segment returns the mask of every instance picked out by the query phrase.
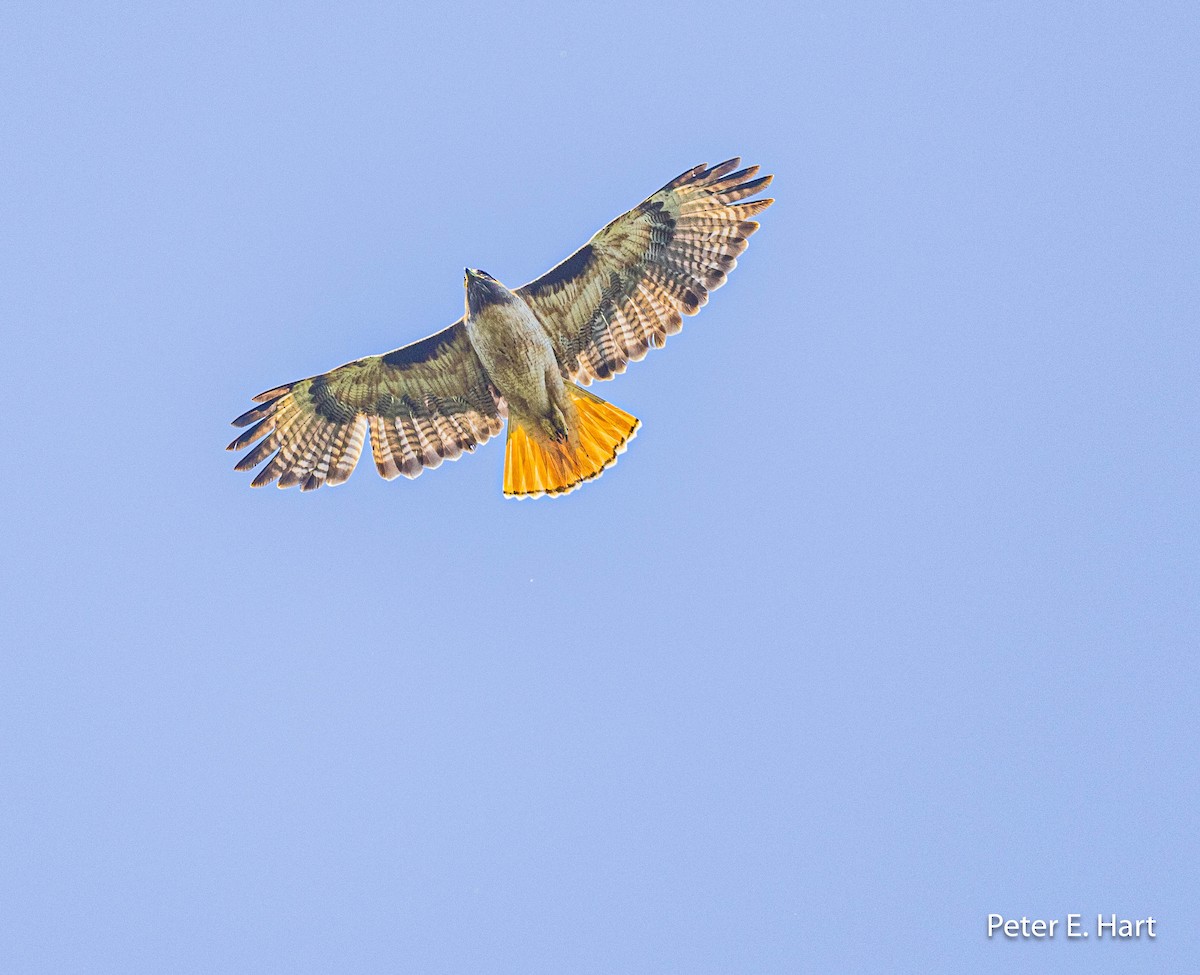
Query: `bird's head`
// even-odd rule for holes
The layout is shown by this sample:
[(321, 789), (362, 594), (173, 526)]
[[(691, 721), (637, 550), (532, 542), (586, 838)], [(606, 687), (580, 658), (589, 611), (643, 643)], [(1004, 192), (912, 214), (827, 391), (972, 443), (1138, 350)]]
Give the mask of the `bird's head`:
[(475, 315), (478, 310), (487, 305), (511, 300), (511, 292), (489, 274), (479, 269), (466, 268), (464, 272), (464, 283), (468, 313)]

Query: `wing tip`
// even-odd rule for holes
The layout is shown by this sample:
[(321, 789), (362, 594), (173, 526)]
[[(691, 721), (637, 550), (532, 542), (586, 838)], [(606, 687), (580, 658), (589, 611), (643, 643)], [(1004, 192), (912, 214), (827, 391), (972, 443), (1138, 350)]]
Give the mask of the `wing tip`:
[(722, 178), (735, 170), (741, 164), (741, 156), (736, 156), (717, 164), (706, 171), (702, 176), (707, 180), (714, 181)]
[(765, 175), (741, 184), (736, 188), (747, 195), (755, 193), (771, 184), (775, 174), (767, 174)]
[(263, 403), (280, 397), (291, 390), (295, 383), (288, 383), (264, 391), (252, 397), (252, 401), (259, 403)]

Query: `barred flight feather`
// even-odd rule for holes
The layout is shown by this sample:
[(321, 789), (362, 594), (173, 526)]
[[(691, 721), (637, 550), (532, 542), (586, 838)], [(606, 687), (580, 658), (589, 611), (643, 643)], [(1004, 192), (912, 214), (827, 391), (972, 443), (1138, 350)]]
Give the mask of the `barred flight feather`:
[(519, 290), (551, 337), (565, 377), (585, 385), (623, 372), (627, 362), (636, 361), (682, 328), (682, 315), (693, 315), (707, 302), (709, 294), (724, 284), (759, 224), (749, 219), (773, 203), (769, 198), (740, 203), (771, 184), (771, 175), (756, 178), (757, 165), (739, 169), (737, 157), (712, 167), (694, 166), (597, 233), (583, 248), (541, 277)]
[[(760, 224), (754, 218), (773, 203), (772, 199), (751, 199), (773, 180), (734, 158), (718, 164), (694, 166), (596, 233), (582, 248), (515, 293), (527, 303), (549, 337), (563, 377), (582, 385), (614, 377), (682, 329), (683, 317), (694, 315), (727, 280)], [(355, 469), (369, 437), (376, 468), (384, 478), (411, 477), (470, 451), (500, 433), (509, 411), (502, 395), (493, 385), (471, 343), (462, 319), (440, 332), (383, 355), (362, 358), (323, 374), (272, 388), (253, 397), (256, 404), (232, 422), (243, 430), (227, 448), (245, 452), (234, 467), (241, 472), (259, 468), (252, 485), (300, 486), (303, 492), (343, 483)], [(524, 435), (510, 436), (506, 454), (518, 459), (516, 481), (504, 484), (506, 492), (520, 496), (565, 492), (609, 466), (636, 430), (636, 420), (608, 405), (600, 406), (583, 396), (581, 410), (599, 424), (579, 431), (579, 457), (539, 450)]]
[(251, 427), (228, 444), (231, 451), (250, 448), (234, 467), (245, 472), (266, 463), (251, 483), (256, 487), (275, 482), (282, 488), (300, 486), (303, 492), (344, 482), (356, 466), (369, 431), (377, 467), (383, 477), (416, 476), (426, 467), (435, 467), (488, 440), (501, 429), (505, 407), (480, 364), (460, 321), (432, 337), (386, 355), (366, 357), (318, 376), (274, 388), (254, 397), (259, 404), (233, 421), (235, 426)]

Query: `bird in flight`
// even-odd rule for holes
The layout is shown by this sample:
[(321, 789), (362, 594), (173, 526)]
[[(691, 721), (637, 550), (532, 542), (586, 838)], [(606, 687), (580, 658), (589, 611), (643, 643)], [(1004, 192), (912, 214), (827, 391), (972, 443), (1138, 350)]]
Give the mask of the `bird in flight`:
[(681, 329), (681, 315), (693, 315), (724, 282), (759, 225), (753, 218), (774, 200), (748, 200), (771, 182), (771, 175), (756, 177), (759, 166), (740, 169), (737, 157), (712, 167), (703, 164), (688, 170), (595, 234), (583, 247), (537, 279), (513, 291), (482, 270), (465, 269), (465, 316), (442, 331), (386, 354), (358, 359), (325, 373), (270, 389), (253, 398), (259, 404), (232, 421), (236, 427), (250, 427), (227, 446), (230, 451), (252, 447), (235, 465), (242, 472), (264, 464), (251, 485), (301, 486), (302, 492), (345, 482), (355, 467), (369, 432), (376, 467), (383, 478), (414, 477), (488, 441), (508, 422), (503, 489), (506, 497), (562, 496), (611, 467), (641, 425), (636, 418), (585, 389), (594, 380), (609, 380)]

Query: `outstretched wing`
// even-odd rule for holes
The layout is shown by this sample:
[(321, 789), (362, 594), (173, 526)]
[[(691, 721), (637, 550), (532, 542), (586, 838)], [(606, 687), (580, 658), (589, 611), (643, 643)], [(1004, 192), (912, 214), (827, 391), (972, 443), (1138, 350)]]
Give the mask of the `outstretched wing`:
[(734, 172), (741, 160), (736, 158), (712, 167), (698, 166), (680, 175), (632, 210), (612, 221), (565, 261), (519, 290), (551, 337), (564, 377), (585, 385), (623, 372), (628, 362), (642, 359), (650, 347), (662, 347), (667, 336), (681, 330), (682, 315), (693, 315), (706, 303), (709, 293), (722, 285), (759, 225), (752, 218), (772, 203), (771, 198), (739, 203), (771, 183), (771, 175), (755, 179), (757, 165)]
[(252, 482), (256, 488), (277, 480), (280, 488), (298, 485), (305, 491), (345, 482), (357, 463), (369, 428), (376, 466), (383, 478), (416, 477), (425, 467), (436, 468), (443, 459), (454, 459), (500, 432), (507, 407), (490, 383), (460, 321), (441, 332), (390, 353), (360, 359), (323, 374), (272, 389), (253, 398), (261, 404), (232, 421), (236, 427), (254, 425), (227, 447), (236, 451), (259, 441), (237, 464), (235, 469), (246, 471), (268, 461)]

